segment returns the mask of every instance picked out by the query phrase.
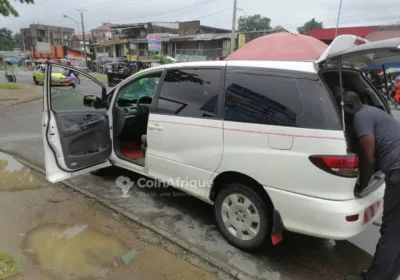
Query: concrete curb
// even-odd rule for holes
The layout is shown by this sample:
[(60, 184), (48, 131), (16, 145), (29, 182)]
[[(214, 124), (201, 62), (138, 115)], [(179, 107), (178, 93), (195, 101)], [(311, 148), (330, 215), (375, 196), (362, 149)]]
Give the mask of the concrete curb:
[(0, 109), (3, 109), (26, 103), (27, 103), (38, 100), (43, 98), (42, 94), (41, 96), (39, 96), (25, 100), (18, 102), (18, 101), (14, 103), (13, 103), (3, 106), (0, 105)]
[[(241, 280), (250, 280), (254, 278), (239, 270), (234, 267), (223, 262), (211, 256), (205, 254), (190, 244), (173, 236), (173, 235), (161, 229), (157, 228), (151, 224), (145, 221), (134, 214), (128, 211), (123, 208), (118, 206), (111, 203), (105, 199), (86, 191), (81, 189), (73, 184), (67, 181), (63, 181), (62, 184), (97, 201), (110, 209), (119, 213), (133, 221), (165, 238), (171, 242), (195, 255), (221, 270), (230, 276), (236, 279)], [(14, 158), (30, 168), (40, 173), (45, 175), (45, 170), (35, 165), (27, 160), (22, 156), (16, 153), (11, 152), (7, 151), (1, 151), (3, 152), (12, 155)]]

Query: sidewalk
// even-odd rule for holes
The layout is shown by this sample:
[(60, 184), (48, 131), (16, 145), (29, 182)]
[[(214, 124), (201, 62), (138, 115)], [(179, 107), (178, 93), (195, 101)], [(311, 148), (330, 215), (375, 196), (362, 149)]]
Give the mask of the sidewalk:
[[(39, 279), (43, 280), (92, 279), (179, 280), (204, 280), (231, 279), (188, 252), (171, 244), (156, 234), (127, 219), (83, 195), (61, 185), (53, 185), (46, 182), (43, 176), (26, 167), (8, 155), (0, 153), (0, 221), (3, 226), (0, 232), (0, 279), (16, 276), (16, 280)], [(4, 256), (13, 258), (15, 262), (7, 261)], [(168, 251), (162, 247), (168, 243)]]
[(0, 83), (0, 109), (28, 102), (42, 98), (43, 94), (43, 88), (41, 87), (24, 85), (16, 83), (17, 84), (9, 83)]

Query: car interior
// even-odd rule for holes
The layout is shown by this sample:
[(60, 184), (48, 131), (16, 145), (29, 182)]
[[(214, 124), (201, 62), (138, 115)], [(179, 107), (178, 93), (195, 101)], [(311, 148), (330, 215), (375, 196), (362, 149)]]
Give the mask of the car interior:
[[(375, 90), (372, 85), (362, 73), (356, 70), (350, 69), (342, 69), (342, 80), (344, 91), (353, 91), (359, 95), (362, 103), (365, 104), (376, 107), (387, 112), (388, 112), (383, 100)], [(340, 107), (340, 97), (339, 74), (337, 70), (333, 69), (322, 72), (321, 74), (324, 80), (327, 84), (335, 99), (339, 109)], [(349, 116), (345, 115), (345, 123), (349, 152), (359, 154), (360, 150), (358, 142), (353, 130), (352, 120)]]
[(114, 121), (114, 148), (117, 156), (133, 163), (144, 166), (145, 162), (145, 156), (147, 145), (147, 139), (146, 135), (151, 103), (155, 94), (161, 74), (156, 74), (158, 75), (142, 78), (121, 88), (118, 94), (116, 105), (113, 109)]

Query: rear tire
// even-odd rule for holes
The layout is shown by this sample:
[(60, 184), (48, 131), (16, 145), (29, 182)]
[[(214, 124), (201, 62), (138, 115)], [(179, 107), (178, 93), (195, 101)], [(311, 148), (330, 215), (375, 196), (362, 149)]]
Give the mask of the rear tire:
[[(218, 228), (229, 243), (236, 247), (245, 251), (254, 251), (264, 246), (272, 245), (270, 237), (272, 229), (272, 210), (259, 194), (250, 187), (240, 183), (229, 183), (223, 187), (221, 191), (217, 195), (214, 206), (214, 214)], [(239, 198), (236, 203), (232, 202), (235, 198)]]
[(76, 87), (75, 83), (72, 83), (71, 86), (74, 90)]

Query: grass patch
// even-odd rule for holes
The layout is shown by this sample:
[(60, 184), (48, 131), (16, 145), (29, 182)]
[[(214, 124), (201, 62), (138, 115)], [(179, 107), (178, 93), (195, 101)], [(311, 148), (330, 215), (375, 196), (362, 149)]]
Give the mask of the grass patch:
[(13, 257), (6, 253), (0, 253), (0, 279), (4, 279), (12, 277), (22, 273), (22, 270), (19, 265), (17, 260), (13, 258)]
[(0, 71), (4, 71), (5, 69), (5, 67), (4, 66), (0, 66)]
[(0, 81), (0, 89), (19, 89), (23, 88), (23, 85), (15, 83), (1, 83)]

